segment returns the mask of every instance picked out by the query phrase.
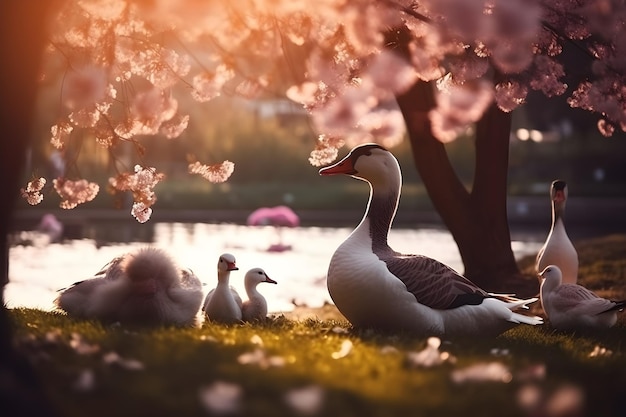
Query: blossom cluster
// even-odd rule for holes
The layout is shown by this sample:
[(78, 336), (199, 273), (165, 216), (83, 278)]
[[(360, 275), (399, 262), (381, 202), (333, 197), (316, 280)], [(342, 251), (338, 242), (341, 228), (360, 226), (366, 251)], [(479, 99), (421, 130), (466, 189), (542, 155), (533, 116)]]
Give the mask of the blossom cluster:
[(59, 206), (64, 209), (72, 209), (79, 205), (93, 200), (99, 192), (99, 186), (95, 183), (83, 179), (75, 181), (62, 178), (53, 179), (53, 185), (56, 192), (58, 193), (62, 200)]
[(134, 169), (134, 174), (123, 173), (109, 179), (109, 185), (117, 190), (124, 191), (131, 191), (134, 200), (131, 212), (138, 222), (143, 223), (149, 220), (152, 214), (152, 207), (157, 200), (156, 194), (154, 192), (154, 188), (159, 182), (165, 178), (165, 174), (157, 172), (155, 168), (136, 165)]
[(197, 161), (188, 165), (188, 173), (199, 175), (212, 183), (221, 183), (227, 181), (234, 171), (234, 163), (227, 160), (219, 164), (209, 165), (202, 164)]
[[(231, 3), (163, 0), (156, 2), (136, 2), (128, 0), (73, 0), (65, 2), (51, 29), (45, 78), (61, 73), (61, 116), (51, 128), (51, 146), (63, 151), (78, 131), (84, 131), (113, 156), (119, 143), (144, 141), (147, 136), (161, 135), (174, 140), (188, 128), (189, 116), (180, 109), (180, 85), (200, 104), (225, 94), (254, 98), (267, 91), (284, 90), (287, 97), (303, 106), (309, 113), (319, 136), (309, 161), (316, 166), (331, 161), (338, 147), (373, 141), (392, 147), (404, 138), (405, 121), (394, 100), (420, 81), (437, 85), (434, 107), (428, 113), (434, 135), (443, 142), (452, 140), (478, 120), (493, 104), (506, 113), (525, 103), (529, 91), (538, 91), (549, 97), (568, 94), (568, 104), (602, 115), (597, 128), (608, 137), (617, 129), (626, 130), (626, 60), (623, 24), (626, 12), (623, 2), (583, 0), (383, 0), (318, 0), (312, 8), (309, 0), (237, 0)], [(573, 86), (564, 82), (569, 71), (560, 55), (571, 44), (590, 63), (588, 72)], [(234, 165), (227, 161), (216, 165), (191, 164), (188, 171), (215, 182), (227, 180)], [(144, 191), (132, 190), (137, 196), (133, 214), (139, 219), (147, 219), (154, 199), (148, 186)], [(123, 192), (137, 172), (123, 174), (109, 185)], [(22, 192), (29, 202), (40, 201), (41, 193), (29, 186)], [(81, 184), (64, 181), (65, 187)]]

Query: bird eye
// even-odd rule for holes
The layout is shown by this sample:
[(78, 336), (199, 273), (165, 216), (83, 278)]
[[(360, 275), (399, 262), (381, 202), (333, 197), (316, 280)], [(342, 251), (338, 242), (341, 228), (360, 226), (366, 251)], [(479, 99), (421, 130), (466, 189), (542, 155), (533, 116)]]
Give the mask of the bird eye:
[(263, 272), (259, 271), (258, 270), (258, 274), (263, 275)]

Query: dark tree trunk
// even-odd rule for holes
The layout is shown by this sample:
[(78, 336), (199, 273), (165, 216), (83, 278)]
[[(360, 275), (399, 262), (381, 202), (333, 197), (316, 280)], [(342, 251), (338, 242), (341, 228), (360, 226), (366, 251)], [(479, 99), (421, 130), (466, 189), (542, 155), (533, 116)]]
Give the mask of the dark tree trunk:
[(536, 280), (523, 280), (512, 252), (506, 205), (509, 140), (511, 117), (494, 106), (490, 107), (476, 126), (475, 174), (471, 190), (467, 190), (457, 176), (448, 158), (444, 145), (433, 136), (428, 113), (435, 105), (433, 85), (420, 81), (408, 91), (396, 98), (405, 119), (412, 148), (414, 162), (435, 208), (456, 241), (465, 269), (464, 274), (475, 283), (489, 291), (516, 292), (520, 295), (533, 295), (537, 293)]
[(30, 137), (37, 90), (39, 70), (45, 39), (47, 14), (51, 7), (52, 1), (2, 0), (0, 4), (0, 56), (2, 56), (2, 66), (0, 72), (0, 199), (0, 290), (2, 294), (3, 303), (0, 309), (0, 379), (2, 380), (0, 392), (0, 414), (15, 416), (51, 416), (55, 414), (49, 407), (36, 377), (27, 360), (14, 349), (12, 337), (11, 325), (4, 303), (4, 288), (8, 281), (8, 243), (7, 236), (10, 229), (13, 207), (19, 191), (19, 186)]

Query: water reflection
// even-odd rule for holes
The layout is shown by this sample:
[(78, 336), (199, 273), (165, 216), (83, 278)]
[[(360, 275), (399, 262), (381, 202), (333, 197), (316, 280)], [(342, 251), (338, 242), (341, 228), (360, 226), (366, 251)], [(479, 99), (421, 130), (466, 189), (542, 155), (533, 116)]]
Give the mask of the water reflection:
[[(57, 290), (91, 276), (113, 258), (128, 251), (149, 245), (165, 249), (184, 267), (190, 267), (205, 284), (205, 293), (214, 287), (217, 279), (216, 264), (219, 255), (227, 251), (235, 255), (240, 270), (231, 274), (231, 284), (244, 295), (243, 278), (247, 269), (261, 266), (279, 285), (258, 287), (267, 299), (270, 312), (293, 310), (294, 303), (315, 307), (331, 301), (327, 291), (325, 277), (329, 261), (335, 249), (351, 232), (352, 228), (305, 227), (282, 229), (282, 241), (292, 246), (292, 250), (283, 252), (270, 252), (266, 249), (280, 239), (274, 227), (253, 227), (230, 224), (182, 223), (157, 223), (138, 236), (135, 231), (115, 224), (106, 224), (104, 230), (87, 230), (86, 238), (70, 240), (45, 246), (13, 246), (10, 251), (9, 283), (5, 290), (5, 302), (10, 307), (29, 307), (51, 310)], [(462, 265), (457, 247), (449, 232), (433, 227), (425, 227), (418, 229), (393, 229), (389, 238), (390, 245), (400, 252), (420, 253), (437, 259), (462, 272)], [(544, 236), (534, 236), (537, 238), (513, 242), (513, 250), (518, 258), (537, 251)], [(110, 237), (109, 243), (102, 238), (103, 234)], [(125, 242), (123, 237), (131, 237)]]

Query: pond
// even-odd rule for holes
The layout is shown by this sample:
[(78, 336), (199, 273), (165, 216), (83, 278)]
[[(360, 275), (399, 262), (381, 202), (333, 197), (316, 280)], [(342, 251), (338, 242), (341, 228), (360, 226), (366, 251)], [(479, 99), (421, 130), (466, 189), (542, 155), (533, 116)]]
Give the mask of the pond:
[[(246, 271), (254, 267), (262, 267), (279, 285), (260, 285), (259, 290), (267, 299), (270, 312), (291, 311), (296, 304), (317, 307), (331, 300), (326, 288), (326, 273), (329, 261), (335, 249), (351, 232), (353, 228), (317, 227), (284, 228), (280, 231), (270, 226), (253, 227), (233, 224), (179, 223), (155, 223), (148, 238), (128, 242), (104, 243), (97, 239), (73, 239), (58, 243), (11, 246), (9, 257), (9, 281), (4, 294), (7, 307), (25, 307), (52, 310), (57, 291), (77, 281), (91, 277), (113, 258), (133, 249), (149, 246), (165, 249), (183, 267), (191, 268), (204, 284), (205, 293), (214, 288), (217, 281), (216, 265), (219, 255), (227, 251), (235, 255), (239, 269), (231, 274), (230, 283), (245, 297), (243, 278)], [(389, 243), (396, 250), (407, 253), (418, 253), (438, 259), (461, 272), (463, 268), (456, 244), (448, 231), (435, 226), (423, 226), (415, 229), (394, 228), (389, 237)], [(512, 247), (517, 258), (536, 253), (545, 238), (544, 232), (514, 236)], [(292, 247), (282, 252), (267, 250), (278, 243)]]

